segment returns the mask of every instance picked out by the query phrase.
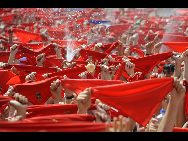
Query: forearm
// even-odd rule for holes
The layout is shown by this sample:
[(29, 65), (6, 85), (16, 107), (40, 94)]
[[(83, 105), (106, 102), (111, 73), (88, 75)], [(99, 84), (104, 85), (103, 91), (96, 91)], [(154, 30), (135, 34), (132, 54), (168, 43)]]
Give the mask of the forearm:
[(173, 130), (174, 124), (175, 126), (177, 111), (178, 113), (178, 104), (179, 104), (178, 102), (174, 102), (170, 100), (168, 104), (168, 106), (164, 116), (159, 125), (157, 132), (172, 132)]
[(175, 66), (174, 77), (180, 78), (181, 74), (181, 64), (179, 63), (175, 63)]
[(185, 107), (184, 103), (185, 105), (184, 99), (184, 97), (180, 102), (178, 106), (178, 112), (177, 113), (175, 126), (178, 127), (182, 127), (186, 121)]
[(86, 114), (87, 112), (88, 111), (78, 109), (77, 114)]
[(10, 54), (8, 62), (9, 64), (13, 64), (14, 63), (15, 55), (16, 54)]
[(184, 71), (183, 76), (186, 81), (188, 81), (188, 62), (185, 62), (184, 60)]
[(62, 102), (62, 97), (61, 96), (59, 97), (54, 97), (54, 104), (59, 104), (57, 103)]
[(57, 51), (56, 54), (56, 58), (60, 58), (61, 59), (62, 58), (62, 54), (61, 51)]

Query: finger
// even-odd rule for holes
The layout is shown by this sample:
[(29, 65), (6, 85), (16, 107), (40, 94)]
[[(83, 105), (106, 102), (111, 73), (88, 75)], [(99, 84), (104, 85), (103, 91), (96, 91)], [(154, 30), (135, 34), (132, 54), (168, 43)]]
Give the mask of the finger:
[(105, 132), (109, 132), (110, 131), (109, 128), (109, 122), (105, 122), (106, 127), (105, 125), (106, 129), (105, 127)]
[(23, 96), (21, 95), (19, 95), (19, 99), (18, 102), (22, 103), (23, 101)]
[(122, 130), (121, 128), (122, 132), (126, 132), (127, 130), (127, 123), (126, 119), (128, 118), (124, 117), (122, 119)]
[(179, 92), (180, 93), (184, 93), (185, 95), (186, 90), (185, 86), (182, 86)]
[(114, 117), (113, 120), (114, 125), (113, 126), (114, 132), (117, 132), (117, 117)]
[(173, 87), (174, 86), (175, 87), (176, 82), (178, 78), (176, 77), (174, 77)]
[(177, 88), (177, 92), (181, 92), (180, 91), (183, 85), (183, 82), (180, 81), (178, 87)]
[(16, 101), (20, 100), (19, 99), (19, 93), (15, 93), (14, 96)]
[(119, 132), (122, 132), (123, 125), (122, 122), (123, 116), (121, 115), (119, 115), (118, 119), (119, 117), (119, 127), (118, 125)]

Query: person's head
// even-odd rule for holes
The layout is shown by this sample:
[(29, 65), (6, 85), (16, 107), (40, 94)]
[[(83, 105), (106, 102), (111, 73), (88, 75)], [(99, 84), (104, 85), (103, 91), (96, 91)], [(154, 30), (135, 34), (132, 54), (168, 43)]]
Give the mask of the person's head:
[(171, 77), (172, 76), (174, 72), (175, 66), (173, 63), (168, 63), (166, 64), (165, 64), (163, 68), (163, 72), (166, 78), (167, 77)]

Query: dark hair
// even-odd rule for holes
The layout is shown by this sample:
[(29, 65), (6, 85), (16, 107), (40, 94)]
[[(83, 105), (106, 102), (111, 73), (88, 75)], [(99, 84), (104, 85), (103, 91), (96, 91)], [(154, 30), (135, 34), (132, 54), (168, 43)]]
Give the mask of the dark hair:
[(166, 63), (163, 68), (163, 73), (168, 72), (174, 72), (175, 65), (172, 63)]

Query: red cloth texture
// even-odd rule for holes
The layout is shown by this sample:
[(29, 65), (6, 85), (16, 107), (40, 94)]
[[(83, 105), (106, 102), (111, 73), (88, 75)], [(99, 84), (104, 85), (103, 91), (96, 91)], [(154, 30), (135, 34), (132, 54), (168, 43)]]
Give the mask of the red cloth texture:
[[(40, 54), (45, 53), (45, 57), (52, 55), (55, 55), (56, 53), (56, 52), (52, 43), (51, 43), (43, 47), (41, 47), (41, 48), (34, 51), (31, 50), (22, 46), (20, 46), (20, 48), (24, 54), (27, 58), (27, 59), (31, 65), (36, 65), (36, 57)], [(65, 52), (64, 48), (62, 46), (62, 54), (64, 57)], [(49, 64), (44, 62), (44, 67), (46, 64), (46, 67), (49, 67)]]
[(166, 34), (164, 34), (163, 37), (163, 43), (168, 42), (188, 42), (188, 36), (180, 35)]
[(119, 42), (117, 41), (115, 42), (101, 46), (101, 49), (107, 53), (109, 53), (119, 45)]
[(13, 30), (12, 30), (14, 34), (18, 37), (23, 44), (25, 44), (32, 40), (39, 41), (43, 41), (44, 39), (42, 35), (37, 33), (34, 33), (27, 31), (14, 28)]
[(14, 78), (14, 74), (10, 71), (6, 70), (0, 70), (0, 87), (4, 86), (13, 76)]
[[(48, 121), (41, 121), (25, 122), (21, 121), (13, 122), (0, 122), (0, 130), (3, 132), (100, 132), (105, 130), (105, 123), (94, 123), (90, 121), (63, 121), (57, 122), (59, 121), (55, 119), (51, 119)], [(54, 117), (56, 117), (55, 115)]]
[[(27, 111), (28, 113), (26, 115), (27, 119), (28, 118), (43, 116), (53, 115), (64, 114), (76, 114), (78, 109), (77, 104), (49, 104), (45, 105), (31, 105), (27, 107)], [(95, 105), (97, 104), (91, 104), (90, 108), (87, 110), (96, 110)]]
[[(182, 53), (186, 50), (188, 49), (188, 42), (165, 42), (161, 43), (169, 47), (178, 52)], [(187, 39), (187, 41), (188, 41), (188, 40)]]
[(68, 78), (73, 79), (80, 79), (80, 77), (78, 75), (83, 72), (86, 71), (87, 71), (85, 67), (76, 67), (74, 68), (70, 68), (60, 71), (50, 74), (49, 75), (50, 78), (56, 76), (57, 76), (61, 79), (63, 79), (63, 77), (65, 74)]
[(16, 92), (21, 94), (28, 98), (28, 101), (35, 105), (36, 105), (39, 104), (37, 105), (43, 104), (49, 99), (52, 94), (51, 95), (50, 87), (51, 83), (57, 79), (59, 78), (57, 77), (53, 77), (51, 78), (50, 78), (36, 82), (31, 83), (17, 84), (13, 86)]
[(188, 132), (188, 128), (186, 128), (174, 127), (173, 130), (173, 132)]
[(11, 20), (15, 15), (16, 14), (9, 14), (11, 15), (7, 15), (1, 16), (1, 20), (9, 23)]
[(85, 90), (86, 88), (93, 87), (101, 86), (110, 85), (124, 83), (120, 80), (108, 80), (92, 79), (62, 79), (61, 82), (62, 86), (63, 84), (64, 86), (72, 91), (73, 91), (77, 94), (78, 94)]
[(96, 51), (94, 51), (82, 49), (80, 50), (80, 54), (84, 61), (86, 61), (88, 58), (88, 56), (92, 56), (94, 58), (92, 60), (94, 61), (99, 60), (97, 61), (101, 61), (101, 59), (103, 59), (109, 54), (105, 53), (103, 53)]
[(146, 126), (150, 119), (157, 109), (166, 95), (173, 89), (173, 78), (159, 78), (157, 79), (141, 80), (123, 84), (110, 85), (95, 87), (91, 88), (92, 96), (98, 98), (102, 101), (108, 105), (113, 107), (117, 109), (121, 112), (129, 116), (135, 120), (137, 122), (143, 126)]
[(130, 60), (130, 62), (135, 64), (135, 68), (141, 71), (142, 72), (146, 73), (146, 74), (150, 72), (154, 67), (162, 61), (166, 59), (167, 59), (173, 55), (173, 53), (172, 52), (168, 52), (166, 53), (157, 53), (152, 55), (146, 56), (143, 57)]

